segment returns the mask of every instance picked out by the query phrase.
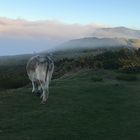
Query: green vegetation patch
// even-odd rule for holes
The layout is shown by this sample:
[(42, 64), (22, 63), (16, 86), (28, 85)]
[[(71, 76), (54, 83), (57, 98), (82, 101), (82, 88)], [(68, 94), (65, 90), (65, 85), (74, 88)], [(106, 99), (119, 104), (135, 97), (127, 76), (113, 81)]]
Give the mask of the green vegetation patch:
[(91, 81), (95, 82), (99, 82), (103, 81), (103, 78), (98, 76), (92, 76), (91, 79)]
[(120, 74), (116, 76), (117, 81), (118, 80), (129, 81), (138, 81), (138, 79), (137, 75), (132, 74), (134, 75), (130, 74)]
[[(50, 86), (50, 93), (48, 101), (45, 105), (41, 105), (39, 97), (36, 96), (31, 93), (31, 88), (24, 87), (24, 88), (6, 90), (0, 91), (0, 140), (72, 140), (94, 140), (92, 139), (101, 140), (138, 140), (140, 136), (140, 126), (139, 128), (140, 120), (140, 85), (139, 80), (134, 83), (125, 81), (123, 82), (114, 79), (114, 81), (109, 79), (113, 79), (115, 75), (119, 75), (114, 71), (109, 70), (95, 71), (90, 71), (82, 71), (74, 74), (68, 75), (56, 80), (53, 80)], [(95, 75), (99, 76), (104, 78), (104, 82), (91, 82), (91, 77)]]

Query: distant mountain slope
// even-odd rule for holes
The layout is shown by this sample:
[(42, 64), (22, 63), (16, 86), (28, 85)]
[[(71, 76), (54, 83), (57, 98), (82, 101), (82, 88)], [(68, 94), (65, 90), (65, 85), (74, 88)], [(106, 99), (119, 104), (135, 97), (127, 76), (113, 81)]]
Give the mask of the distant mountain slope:
[(89, 38), (84, 38), (71, 40), (62, 44), (58, 46), (57, 45), (57, 49), (89, 49), (93, 48), (91, 49), (98, 48), (107, 48), (112, 47), (110, 48), (115, 47), (134, 47), (136, 43), (137, 45), (138, 48), (139, 43), (136, 42), (140, 42), (139, 41), (138, 39), (132, 39), (116, 38), (103, 38), (87, 37)]
[(110, 38), (127, 38), (131, 39), (129, 38), (133, 39), (135, 38), (136, 39), (140, 39), (140, 30), (128, 29), (130, 28), (122, 27), (117, 27), (115, 28), (99, 28), (93, 31), (92, 36), (94, 37), (105, 38), (103, 37)]

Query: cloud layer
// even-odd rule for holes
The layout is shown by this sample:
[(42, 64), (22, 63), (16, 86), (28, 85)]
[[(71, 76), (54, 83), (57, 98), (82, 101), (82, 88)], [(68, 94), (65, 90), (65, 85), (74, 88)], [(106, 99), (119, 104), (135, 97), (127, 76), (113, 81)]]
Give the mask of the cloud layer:
[(102, 38), (106, 37), (111, 38), (140, 38), (140, 31), (136, 30), (129, 29), (124, 27), (121, 27), (111, 28), (107, 25), (95, 24), (89, 24), (85, 25), (79, 24), (68, 24), (58, 21), (44, 20), (46, 21), (29, 21), (22, 19), (11, 19), (3, 17), (4, 18), (0, 17), (0, 55), (16, 54), (27, 53), (37, 52), (45, 50), (56, 49), (58, 49), (59, 45), (60, 44), (64, 42), (72, 39), (76, 39), (86, 37), (97, 37)]
[(34, 38), (45, 38), (53, 40), (58, 39), (64, 40), (67, 39), (79, 38), (81, 37), (88, 36), (93, 33), (93, 30), (99, 27), (102, 27), (102, 25), (92, 24), (87, 25), (75, 24), (67, 24), (57, 21), (47, 21), (49, 20), (43, 21), (29, 21), (21, 19), (14, 19), (16, 20), (5, 18), (0, 18), (0, 36), (15, 37)]
[(67, 40), (79, 38), (87, 36), (91, 36), (94, 30), (98, 29), (96, 28), (104, 27), (104, 26), (96, 24), (80, 25), (82, 24), (68, 24), (58, 21), (52, 21), (48, 20), (44, 21), (29, 21), (22, 19), (11, 19), (3, 17), (0, 17), (0, 55), (18, 54), (25, 53), (29, 53), (41, 51), (51, 49), (54, 47), (52, 46), (57, 46), (63, 42), (67, 41)]

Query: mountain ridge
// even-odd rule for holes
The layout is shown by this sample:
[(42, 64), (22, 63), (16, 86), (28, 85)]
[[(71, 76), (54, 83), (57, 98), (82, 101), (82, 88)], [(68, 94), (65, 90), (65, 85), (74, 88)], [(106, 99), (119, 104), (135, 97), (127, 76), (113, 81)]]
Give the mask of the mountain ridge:
[(120, 38), (135, 39), (140, 39), (140, 30), (137, 30), (129, 28), (122, 26), (118, 27), (110, 28), (112, 27), (104, 28), (99, 28), (93, 31), (93, 33), (91, 35), (95, 37), (104, 38), (102, 37), (113, 38), (117, 38), (115, 37)]
[(104, 38), (90, 37), (87, 37), (83, 38), (70, 40), (61, 44), (62, 45), (57, 46), (56, 50), (57, 48), (58, 50), (69, 49), (88, 49), (105, 48), (113, 48), (118, 47), (135, 48), (139, 48), (140, 46), (140, 40), (138, 39), (134, 39), (118, 38)]

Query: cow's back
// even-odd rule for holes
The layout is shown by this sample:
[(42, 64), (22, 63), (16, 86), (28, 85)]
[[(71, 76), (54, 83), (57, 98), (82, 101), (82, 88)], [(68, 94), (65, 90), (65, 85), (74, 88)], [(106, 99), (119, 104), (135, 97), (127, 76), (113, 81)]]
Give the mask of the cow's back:
[(46, 75), (48, 72), (49, 71), (53, 71), (54, 65), (52, 59), (48, 57), (45, 57), (37, 55), (37, 56), (32, 57), (27, 63), (27, 64), (26, 68), (28, 76), (29, 76), (30, 80), (41, 80), (45, 81), (46, 77)]

